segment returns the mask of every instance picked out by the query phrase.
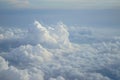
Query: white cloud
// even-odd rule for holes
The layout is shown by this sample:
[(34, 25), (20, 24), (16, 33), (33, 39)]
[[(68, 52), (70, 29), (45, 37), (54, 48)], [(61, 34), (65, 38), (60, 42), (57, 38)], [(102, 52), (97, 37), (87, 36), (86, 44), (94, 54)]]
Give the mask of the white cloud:
[(25, 36), (23, 35), (27, 32), (26, 31), (19, 29), (13, 28), (15, 29), (11, 28), (0, 28), (0, 33), (1, 31), (0, 36), (0, 40), (5, 40), (10, 39), (8, 40), (13, 39), (18, 39), (22, 37), (23, 36)]
[(66, 80), (61, 76), (56, 77), (58, 78), (51, 78), (48, 80)]
[[(18, 42), (13, 44), (13, 43), (10, 45), (15, 45), (19, 42), (21, 43), (17, 46), (13, 47), (8, 47), (11, 49), (6, 52), (5, 52), (1, 48), (2, 52), (0, 54), (0, 80), (119, 80), (120, 76), (120, 53), (119, 55), (120, 49), (120, 41), (119, 36), (114, 38), (108, 38), (111, 40), (103, 39), (102, 37), (102, 41), (97, 41), (99, 37), (93, 36), (94, 32), (93, 32), (89, 29), (85, 27), (68, 27), (62, 23), (60, 23), (54, 26), (48, 27), (50, 28), (41, 25), (38, 21), (35, 21), (35, 26), (25, 30), (14, 28), (16, 29), (6, 29), (0, 28), (1, 32), (0, 34), (4, 36), (0, 40), (0, 42), (5, 42), (1, 44), (4, 45), (6, 42), (7, 44), (5, 45), (9, 46), (8, 43), (14, 42), (17, 40)], [(84, 40), (89, 40), (92, 35), (92, 37), (93, 42), (89, 43), (85, 42), (81, 44), (81, 43), (78, 44), (71, 41), (68, 38), (72, 36), (74, 42), (75, 42), (74, 36), (78, 36), (80, 41), (81, 39), (80, 38), (84, 38)], [(9, 34), (13, 34), (11, 35), (9, 37)], [(69, 31), (66, 30), (68, 29)]]
[(0, 79), (5, 80), (29, 80), (29, 76), (27, 72), (23, 70), (19, 70), (14, 67), (8, 67), (10, 68), (1, 72), (0, 73)]
[(19, 70), (14, 67), (11, 66), (11, 67), (8, 66), (8, 62), (5, 61), (4, 58), (0, 57), (0, 79), (5, 80), (28, 80), (28, 73), (27, 72), (23, 70)]
[(8, 62), (5, 61), (4, 58), (3, 59), (0, 55), (0, 71), (7, 69), (8, 69)]
[(27, 43), (31, 43), (36, 44), (40, 43), (41, 44), (45, 47), (52, 48), (60, 48), (58, 47), (64, 48), (68, 48), (69, 47), (70, 49), (71, 45), (71, 44), (69, 40), (69, 34), (67, 30), (65, 29), (65, 25), (61, 24), (58, 24), (57, 27), (53, 28), (53, 30), (50, 29), (43, 26), (37, 21), (34, 22), (35, 26), (36, 27), (32, 27), (32, 28), (28, 30), (28, 34), (26, 35)]

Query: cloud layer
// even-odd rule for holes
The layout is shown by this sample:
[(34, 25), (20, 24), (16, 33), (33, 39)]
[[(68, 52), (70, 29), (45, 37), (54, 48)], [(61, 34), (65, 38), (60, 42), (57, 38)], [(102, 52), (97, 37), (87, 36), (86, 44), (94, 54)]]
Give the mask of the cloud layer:
[(0, 50), (0, 80), (119, 80), (120, 78), (120, 48), (120, 40), (119, 36), (114, 38), (109, 38), (109, 39), (101, 37), (101, 38), (96, 37), (93, 32), (89, 28), (81, 27), (68, 27), (62, 23), (58, 23), (57, 25), (53, 26), (43, 26), (37, 21), (35, 21), (34, 24), (36, 26), (24, 30), (16, 28), (10, 29), (12, 28), (6, 29), (1, 27), (0, 40), (0, 45), (1, 43)]
[[(109, 9), (115, 9), (115, 8), (119, 9), (120, 1), (118, 0), (111, 0), (107, 1), (103, 0), (90, 0), (92, 1), (88, 0), (56, 0), (58, 1), (54, 0), (43, 0), (45, 1), (41, 0), (2, 0), (0, 1), (2, 6), (0, 7), (3, 8), (14, 8), (12, 9), (21, 8), (25, 8), (40, 9), (106, 9), (104, 8)], [(71, 6), (71, 4), (73, 5), (75, 6)]]

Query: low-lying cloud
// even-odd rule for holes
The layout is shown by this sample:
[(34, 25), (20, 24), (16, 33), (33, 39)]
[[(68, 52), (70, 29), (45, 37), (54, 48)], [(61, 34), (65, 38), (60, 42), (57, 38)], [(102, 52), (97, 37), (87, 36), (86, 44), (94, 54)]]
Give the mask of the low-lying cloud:
[[(49, 27), (45, 27), (41, 25), (38, 21), (35, 21), (34, 24), (35, 26), (25, 30), (16, 28), (12, 29), (10, 29), (0, 28), (0, 45), (0, 80), (119, 80), (120, 78), (120, 48), (120, 41), (119, 37), (112, 38), (108, 40), (107, 38), (99, 40), (90, 29), (86, 28), (80, 28), (68, 27), (62, 23), (60, 23), (55, 26)], [(85, 41), (80, 41), (80, 43), (79, 44), (79, 40), (87, 40)], [(89, 43), (86, 43), (88, 39)]]

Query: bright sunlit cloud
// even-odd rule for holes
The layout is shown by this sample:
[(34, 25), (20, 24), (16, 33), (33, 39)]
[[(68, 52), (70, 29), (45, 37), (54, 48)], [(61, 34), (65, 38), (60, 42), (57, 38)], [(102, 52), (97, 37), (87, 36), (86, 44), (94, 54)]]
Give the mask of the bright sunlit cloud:
[[(101, 35), (106, 37), (99, 37), (99, 35), (93, 35), (97, 33), (98, 32), (92, 32), (93, 28), (89, 29), (88, 27), (84, 27), (68, 26), (62, 23), (58, 23), (58, 24), (53, 26), (49, 26), (50, 28), (44, 25), (44, 27), (39, 21), (35, 21), (33, 26), (30, 27), (25, 29), (15, 28), (9, 28), (5, 29), (5, 27), (0, 27), (0, 58), (0, 80), (119, 80), (120, 78), (120, 47), (120, 36), (116, 36), (109, 38), (105, 35)], [(79, 43), (74, 43), (78, 41)], [(106, 33), (108, 29), (107, 29), (105, 33)], [(83, 41), (82, 43), (79, 42)], [(3, 50), (6, 49), (6, 51)]]

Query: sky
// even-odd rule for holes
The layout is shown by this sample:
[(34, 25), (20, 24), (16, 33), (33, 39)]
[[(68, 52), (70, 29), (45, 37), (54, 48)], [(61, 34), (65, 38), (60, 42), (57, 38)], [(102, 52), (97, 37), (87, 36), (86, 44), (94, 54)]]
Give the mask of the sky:
[(0, 80), (119, 80), (120, 78), (120, 0), (0, 0)]
[(120, 0), (0, 0), (0, 9), (119, 9), (120, 7)]
[(74, 24), (89, 26), (110, 26), (118, 27), (120, 22), (120, 0), (0, 0), (0, 26), (5, 25), (5, 26), (9, 24), (10, 27), (10, 25), (14, 26), (18, 25), (27, 26), (32, 23), (35, 19), (41, 20), (41, 22), (49, 24), (52, 24), (57, 22), (62, 21), (68, 24), (68, 25), (71, 24), (76, 25)]

